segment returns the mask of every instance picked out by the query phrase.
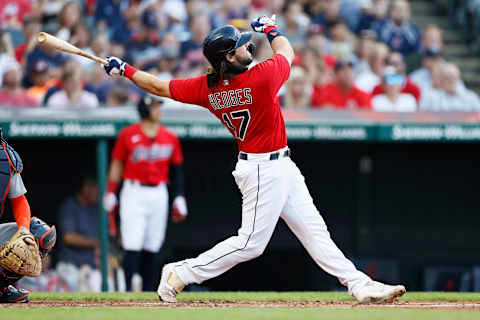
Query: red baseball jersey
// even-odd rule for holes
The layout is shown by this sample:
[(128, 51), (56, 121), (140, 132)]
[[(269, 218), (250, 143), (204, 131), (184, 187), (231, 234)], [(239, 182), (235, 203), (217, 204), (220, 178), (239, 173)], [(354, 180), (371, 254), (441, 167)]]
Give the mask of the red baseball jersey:
[(119, 160), (124, 164), (123, 178), (137, 181), (148, 184), (158, 184), (162, 182), (168, 182), (170, 164), (179, 165), (183, 163), (183, 155), (178, 137), (172, 132), (161, 125), (154, 139), (147, 137), (143, 132), (139, 123), (125, 127), (119, 134), (112, 153), (112, 158)]
[(322, 107), (326, 105), (341, 109), (357, 109), (355, 108), (370, 109), (371, 107), (371, 100), (369, 94), (359, 89), (354, 86), (348, 92), (344, 92), (334, 83), (330, 83), (321, 87), (315, 86), (314, 91), (312, 95), (312, 99), (311, 103), (313, 107)]
[(286, 147), (287, 139), (284, 120), (281, 112), (279, 100), (277, 94), (284, 82), (289, 78), (290, 66), (286, 58), (280, 54), (275, 54), (269, 59), (252, 67), (248, 70), (221, 84), (214, 90), (210, 90), (207, 86), (206, 75), (188, 79), (177, 79), (171, 80), (169, 86), (171, 97), (177, 101), (202, 106), (206, 108), (221, 120), (237, 141), (239, 150), (248, 153), (268, 153)]

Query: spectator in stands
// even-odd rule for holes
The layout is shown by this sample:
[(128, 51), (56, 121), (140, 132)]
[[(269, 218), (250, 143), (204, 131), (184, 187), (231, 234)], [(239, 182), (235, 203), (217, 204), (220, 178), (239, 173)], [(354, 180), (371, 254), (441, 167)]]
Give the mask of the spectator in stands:
[(346, 21), (349, 28), (353, 33), (358, 26), (360, 18), (362, 14), (362, 8), (365, 2), (370, 2), (370, 0), (341, 0), (340, 15)]
[(38, 60), (35, 64), (34, 63), (28, 73), (29, 81), (34, 85), (27, 89), (27, 93), (31, 96), (37, 100), (38, 104), (41, 104), (46, 93), (50, 88), (56, 84), (56, 79), (51, 78), (49, 71), (49, 66), (47, 62), (42, 60)]
[(412, 94), (402, 93), (402, 89), (406, 80), (405, 76), (392, 66), (387, 66), (384, 70), (382, 78), (382, 88), (383, 93), (373, 96), (372, 101), (372, 106), (375, 111), (384, 112), (415, 112), (417, 108), (417, 102)]
[(76, 291), (79, 286), (80, 274), (80, 268), (86, 265), (93, 269), (97, 268), (95, 261), (95, 256), (99, 254), (99, 223), (98, 200), (98, 186), (96, 180), (92, 177), (86, 175), (82, 180), (74, 195), (70, 196), (64, 200), (59, 209), (58, 223), (61, 234), (61, 241), (59, 241), (59, 254), (57, 266), (58, 273), (67, 279), (72, 291)]
[(362, 73), (357, 75), (355, 79), (355, 83), (358, 88), (368, 93), (371, 93), (375, 86), (381, 82), (381, 78), (385, 65), (386, 59), (389, 53), (388, 47), (382, 43), (376, 43), (369, 57), (369, 61), (370, 69), (365, 71)]
[(54, 30), (57, 26), (58, 16), (64, 6), (69, 0), (49, 0), (47, 1), (43, 0), (39, 0), (41, 1), (36, 1), (38, 5), (40, 5), (38, 16), (41, 16), (42, 22), (48, 30)]
[(443, 49), (443, 33), (441, 29), (435, 25), (431, 24), (424, 28), (422, 34), (422, 43), (420, 52), (413, 53), (408, 56), (406, 61), (407, 65), (407, 72), (411, 72), (420, 68), (422, 63), (422, 59), (426, 50), (430, 48), (434, 48), (440, 51)]
[(95, 94), (89, 92), (83, 89), (83, 74), (81, 69), (75, 69), (75, 70), (66, 72), (62, 77), (62, 90), (56, 92), (48, 99), (47, 107), (52, 108), (66, 108), (70, 107), (77, 108), (95, 108), (99, 106), (99, 102)]
[(25, 37), (25, 41), (19, 45), (15, 49), (15, 57), (19, 63), (24, 64), (25, 58), (28, 53), (32, 51), (37, 43), (36, 37), (41, 30), (42, 25), (40, 19), (34, 16), (31, 16), (24, 19), (22, 27), (23, 27), (23, 33)]
[[(328, 66), (333, 67), (336, 61), (336, 58), (330, 54), (331, 48), (331, 43), (329, 39), (325, 36), (324, 31), (322, 26), (318, 24), (311, 24), (309, 27), (305, 44), (305, 48), (310, 48), (316, 50), (317, 54), (321, 57)], [(269, 45), (270, 52), (271, 50)]]
[(283, 97), (283, 101), (282, 105), (284, 109), (304, 109), (310, 107), (311, 93), (311, 87), (308, 81), (308, 78), (304, 69), (298, 66), (294, 66), (291, 70), (289, 78), (285, 85), (286, 87), (285, 93)]
[(415, 52), (419, 51), (421, 42), (421, 34), (418, 28), (410, 22), (410, 6), (407, 0), (394, 0), (389, 13), (389, 17), (383, 22), (375, 22), (371, 28), (377, 33), (377, 37), (379, 41), (383, 42), (389, 46), (391, 50), (400, 52), (405, 56)]
[[(412, 95), (418, 103), (420, 101), (421, 93), (420, 88), (407, 77), (405, 71), (406, 67), (404, 62), (403, 57), (400, 53), (396, 52), (391, 52), (388, 56), (386, 60), (386, 65), (394, 67), (399, 74), (403, 76), (403, 81), (401, 87), (401, 93), (408, 94)], [(372, 92), (372, 97), (376, 95), (386, 93), (384, 92), (385, 84), (385, 75), (383, 78), (382, 84), (377, 85)]]
[(137, 2), (126, 0), (99, 0), (97, 6), (95, 14), (95, 22), (98, 30), (102, 32), (108, 32), (110, 36), (110, 40), (113, 42), (120, 43), (126, 45), (129, 43), (134, 33), (138, 32), (141, 27), (141, 18), (140, 7)]
[(171, 80), (174, 76), (175, 69), (178, 63), (178, 59), (180, 55), (180, 44), (176, 35), (172, 33), (167, 33), (163, 38), (161, 43), (162, 53), (161, 57), (158, 64), (158, 72), (157, 77), (164, 80)]
[(339, 20), (332, 22), (330, 26), (331, 46), (331, 53), (336, 57), (342, 59), (352, 59), (353, 55), (354, 44), (353, 43), (355, 38), (348, 28), (347, 23), (343, 20), (339, 19)]
[(204, 13), (197, 13), (190, 18), (189, 27), (190, 35), (189, 39), (181, 43), (180, 52), (181, 56), (186, 60), (193, 63), (201, 61), (203, 59), (202, 52), (202, 45), (203, 41), (211, 28), (210, 20), (208, 15)]
[(364, 108), (368, 109), (371, 107), (371, 103), (369, 94), (357, 88), (354, 83), (353, 76), (353, 62), (342, 60), (338, 60), (335, 65), (334, 70), (335, 71), (334, 82), (331, 83), (319, 88), (315, 88), (312, 97), (312, 101), (311, 103), (313, 107), (328, 107), (342, 109), (353, 109)]
[(216, 10), (216, 14), (212, 16), (212, 20), (214, 27), (218, 27), (225, 24), (229, 24), (233, 25), (239, 29), (242, 30), (249, 28), (249, 23), (250, 23), (248, 19), (249, 15), (249, 5), (247, 1), (231, 0), (225, 0), (221, 1), (222, 7)]
[(2, 79), (5, 72), (10, 69), (11, 66), (16, 66), (17, 64), (14, 56), (13, 49), (13, 45), (9, 33), (5, 32), (0, 29), (0, 87), (2, 84)]
[(96, 6), (95, 10), (94, 19), (95, 25), (97, 30), (104, 31), (109, 28), (113, 33), (121, 32), (125, 32), (127, 28), (126, 23), (124, 16), (125, 12), (129, 6), (129, 0), (96, 0)]
[(279, 16), (278, 23), (279, 29), (287, 36), (291, 43), (293, 48), (299, 50), (302, 48), (306, 37), (308, 26), (310, 22), (309, 19), (304, 12), (302, 7), (300, 3), (293, 1), (286, 3), (284, 10), (284, 14), (283, 19)]
[(372, 24), (383, 24), (387, 17), (390, 0), (368, 0), (363, 2), (362, 11), (356, 29), (355, 29), (357, 34), (361, 34), (362, 31), (372, 29)]
[[(90, 41), (91, 36), (90, 31), (87, 25), (83, 23), (78, 23), (73, 29), (71, 38), (70, 42), (74, 45), (83, 50), (91, 54), (93, 53), (90, 47)], [(75, 59), (80, 66), (85, 69), (89, 69), (93, 65), (95, 65), (95, 62), (89, 59), (83, 57), (79, 55), (73, 55), (72, 58)], [(101, 55), (97, 55), (97, 56), (105, 57)], [(104, 53), (106, 52), (101, 52)]]
[(7, 66), (3, 75), (2, 86), (0, 90), (0, 106), (21, 107), (36, 107), (40, 105), (34, 98), (30, 96), (24, 88), (20, 86), (22, 76), (22, 72), (20, 67), (15, 60), (14, 63)]
[(459, 85), (461, 77), (460, 76), (460, 72), (457, 66), (451, 63), (441, 63), (435, 66), (439, 71), (439, 89), (432, 88), (422, 94), (422, 99), (420, 105), (420, 110), (425, 111), (449, 111), (476, 112), (480, 111), (480, 101), (477, 95), (473, 92)]
[(140, 30), (133, 35), (127, 46), (127, 52), (129, 56), (129, 60), (138, 68), (143, 69), (150, 63), (156, 61), (161, 54), (161, 50), (159, 46), (160, 42), (160, 37), (157, 31), (158, 27), (156, 12), (152, 8), (148, 8), (142, 13), (141, 18), (142, 24)]
[(376, 36), (374, 32), (370, 30), (362, 30), (359, 38), (356, 43), (355, 50), (355, 55), (351, 58), (354, 63), (354, 73), (355, 77), (356, 77), (363, 73), (369, 72), (371, 71), (370, 66), (368, 61), (370, 56), (371, 55), (375, 45)]
[(65, 41), (69, 41), (73, 33), (74, 29), (81, 21), (82, 13), (81, 11), (82, 9), (80, 5), (77, 1), (68, 1), (63, 7), (58, 16), (58, 21), (59, 29), (56, 34), (56, 36)]
[[(110, 54), (111, 46), (107, 34), (102, 32), (98, 32), (92, 39), (91, 43), (91, 47), (90, 49), (93, 54), (100, 57), (104, 57)], [(93, 62), (89, 65), (90, 69), (94, 68), (96, 66)]]
[(55, 49), (45, 45), (37, 45), (27, 56), (25, 68), (28, 71), (36, 61), (43, 60), (49, 63), (50, 72), (53, 76), (57, 77), (61, 77), (61, 67), (65, 60), (65, 56), (59, 51)]
[(108, 107), (112, 107), (125, 106), (129, 104), (129, 102), (128, 87), (124, 85), (118, 84), (112, 87), (108, 94), (107, 101), (107, 105)]
[(21, 30), (21, 24), (26, 17), (30, 15), (35, 13), (32, 5), (32, 1), (28, 0), (2, 0), (0, 3), (0, 29), (12, 29)]
[(437, 47), (428, 47), (423, 51), (422, 68), (419, 69), (410, 74), (410, 78), (412, 82), (419, 86), (422, 92), (424, 92), (432, 88), (432, 71), (436, 65), (444, 62), (440, 49)]
[(318, 89), (333, 80), (333, 67), (330, 66), (314, 48), (308, 47), (303, 51), (303, 55), (301, 65), (304, 69), (309, 82)]
[[(321, 25), (325, 31), (326, 35), (330, 37), (330, 30), (331, 24), (339, 19), (343, 19), (349, 21), (349, 16), (342, 17), (340, 12), (341, 4), (340, 0), (317, 0), (318, 6), (318, 12), (312, 12), (312, 23)], [(354, 31), (354, 26), (349, 24), (349, 28)]]

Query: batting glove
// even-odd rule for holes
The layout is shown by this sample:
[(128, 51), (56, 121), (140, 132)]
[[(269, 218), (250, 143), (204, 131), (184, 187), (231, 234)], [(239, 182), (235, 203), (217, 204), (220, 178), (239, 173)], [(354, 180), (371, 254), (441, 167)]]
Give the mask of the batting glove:
[(252, 28), (255, 32), (264, 33), (267, 28), (271, 27), (276, 28), (276, 24), (275, 19), (276, 21), (276, 16), (274, 13), (271, 18), (267, 16), (262, 16), (251, 22), (251, 26)]
[(108, 65), (104, 65), (104, 68), (107, 74), (111, 76), (119, 76), (117, 75), (123, 76), (125, 72), (126, 64), (127, 66), (126, 62), (125, 62), (120, 59), (116, 57), (113, 57), (107, 56), (106, 59), (108, 61)]
[(106, 212), (110, 212), (114, 210), (118, 202), (117, 199), (116, 195), (113, 193), (109, 192), (107, 193), (106, 193), (103, 199), (103, 207)]
[(184, 221), (188, 213), (186, 201), (184, 196), (176, 196), (173, 202), (172, 207), (172, 211), (171, 213), (173, 221), (177, 223)]

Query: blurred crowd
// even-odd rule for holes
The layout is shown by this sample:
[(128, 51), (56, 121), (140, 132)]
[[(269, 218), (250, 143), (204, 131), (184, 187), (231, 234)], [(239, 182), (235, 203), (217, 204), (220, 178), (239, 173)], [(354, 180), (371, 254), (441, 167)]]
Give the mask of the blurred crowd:
[[(120, 78), (109, 78), (100, 66), (83, 57), (65, 54), (44, 46), (36, 45), (36, 33), (46, 31), (100, 57), (117, 56), (138, 68), (152, 73), (163, 79), (197, 76), (205, 72), (208, 66), (202, 54), (202, 41), (211, 29), (229, 23), (243, 30), (249, 30), (250, 21), (260, 15), (276, 15), (279, 28), (290, 40), (296, 53), (289, 80), (279, 93), (282, 107), (286, 109), (321, 108), (362, 109), (390, 112), (441, 111), (480, 111), (480, 101), (476, 93), (465, 87), (458, 67), (444, 58), (442, 29), (432, 24), (421, 30), (411, 22), (411, 9), (408, 0), (141, 0), (1, 0), (0, 8), (0, 106), (41, 106), (49, 108), (92, 108), (130, 105), (135, 104), (143, 93), (131, 83)], [(254, 64), (272, 55), (269, 43), (263, 35), (253, 37), (257, 49)]]

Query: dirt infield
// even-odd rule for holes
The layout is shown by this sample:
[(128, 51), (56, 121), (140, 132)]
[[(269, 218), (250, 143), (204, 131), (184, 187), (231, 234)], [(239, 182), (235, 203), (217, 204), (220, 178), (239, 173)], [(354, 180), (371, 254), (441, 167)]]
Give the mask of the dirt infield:
[(363, 305), (353, 302), (263, 302), (256, 301), (240, 302), (217, 302), (195, 301), (184, 301), (174, 304), (149, 301), (100, 301), (96, 302), (74, 301), (31, 301), (30, 303), (18, 304), (0, 304), (0, 308), (23, 307), (93, 307), (100, 307), (104, 306), (113, 307), (136, 307), (159, 308), (196, 308), (200, 307), (213, 308), (248, 307), (258, 307), (301, 308), (391, 308), (414, 309), (471, 310), (480, 310), (480, 302), (424, 302), (418, 301), (398, 302), (391, 304), (375, 304)]

